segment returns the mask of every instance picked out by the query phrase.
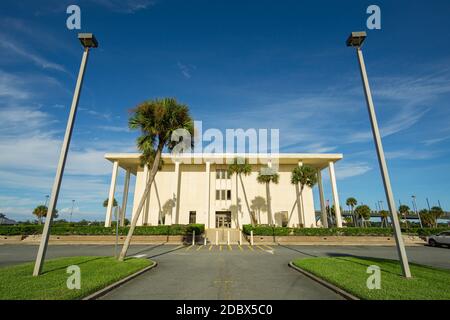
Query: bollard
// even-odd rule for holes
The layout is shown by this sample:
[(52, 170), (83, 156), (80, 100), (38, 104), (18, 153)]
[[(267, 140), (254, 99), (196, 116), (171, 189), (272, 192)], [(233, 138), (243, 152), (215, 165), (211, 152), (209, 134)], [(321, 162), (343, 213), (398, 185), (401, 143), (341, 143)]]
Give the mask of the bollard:
[(205, 236), (204, 238), (204, 245), (205, 247), (207, 243), (207, 239)]
[(227, 233), (227, 245), (230, 245), (230, 230), (228, 230)]
[(195, 245), (195, 230), (193, 230), (192, 244), (193, 245)]
[(242, 232), (243, 231), (239, 230), (239, 245), (242, 245)]
[(250, 243), (252, 247), (254, 243), (253, 238), (253, 230), (251, 230), (250, 233)]
[(217, 247), (218, 244), (218, 230), (216, 230), (216, 234), (215, 241)]

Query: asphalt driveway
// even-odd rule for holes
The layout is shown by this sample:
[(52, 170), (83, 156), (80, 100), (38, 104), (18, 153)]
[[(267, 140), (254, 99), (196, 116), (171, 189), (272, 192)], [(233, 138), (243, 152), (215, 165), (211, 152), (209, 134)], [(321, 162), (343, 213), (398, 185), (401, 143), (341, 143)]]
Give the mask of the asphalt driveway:
[[(375, 257), (396, 259), (396, 247), (356, 246), (241, 246), (191, 246), (161, 245), (137, 245), (130, 248), (129, 255), (148, 258), (156, 261), (160, 265), (105, 295), (102, 299), (235, 299), (284, 299), (342, 299), (337, 294), (288, 267), (288, 262), (296, 258), (322, 256), (350, 255), (364, 257)], [(450, 248), (407, 247), (409, 261), (438, 267), (450, 269)], [(114, 246), (109, 245), (50, 245), (47, 258), (81, 255), (113, 255)], [(0, 267), (34, 260), (37, 250), (37, 245), (7, 245), (0, 245)]]

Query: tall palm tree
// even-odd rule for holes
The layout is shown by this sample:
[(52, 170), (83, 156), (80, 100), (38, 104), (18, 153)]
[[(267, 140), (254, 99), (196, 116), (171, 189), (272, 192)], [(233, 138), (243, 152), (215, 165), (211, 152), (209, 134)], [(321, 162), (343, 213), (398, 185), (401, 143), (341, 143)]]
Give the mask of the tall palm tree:
[(267, 207), (268, 219), (268, 223), (272, 225), (274, 225), (274, 219), (272, 213), (271, 203), (270, 190), (270, 183), (278, 184), (279, 180), (279, 174), (276, 172), (271, 168), (267, 167), (268, 168), (263, 168), (259, 173), (257, 177), (257, 179), (258, 183), (265, 184), (266, 188)]
[(174, 98), (165, 98), (147, 101), (139, 105), (133, 110), (129, 122), (130, 129), (140, 130), (141, 134), (137, 139), (137, 146), (141, 153), (141, 164), (146, 165), (151, 169), (148, 181), (140, 200), (137, 210), (132, 220), (131, 225), (120, 255), (118, 260), (123, 261), (126, 255), (134, 231), (145, 202), (148, 197), (151, 186), (158, 171), (162, 166), (162, 161), (161, 157), (163, 149), (167, 147), (169, 151), (173, 150), (180, 141), (172, 141), (172, 135), (174, 131), (180, 129), (187, 130), (192, 137), (194, 133), (194, 123), (191, 117), (187, 106), (179, 103)]
[(356, 216), (354, 214), (354, 208), (357, 204), (358, 203), (356, 199), (357, 198), (352, 197), (348, 197), (346, 201), (346, 205), (350, 207), (351, 208), (351, 212), (353, 223), (356, 228), (357, 225)]
[(251, 209), (247, 197), (242, 177), (242, 175), (247, 176), (251, 174), (252, 170), (251, 166), (246, 159), (239, 158), (235, 158), (233, 163), (228, 165), (227, 171), (230, 177), (236, 174), (236, 198), (239, 199), (238, 194), (238, 178), (241, 184), (244, 195), (244, 198), (246, 203), (247, 209), (249, 213), (252, 226), (254, 226), (257, 222), (256, 218), (253, 211)]
[[(299, 209), (299, 222), (301, 221), (304, 227), (306, 227), (305, 222), (304, 210), (304, 206), (302, 196), (303, 191), (305, 186), (312, 188), (317, 182), (317, 170), (310, 166), (305, 165), (303, 166), (298, 166), (294, 168), (291, 174), (291, 183), (296, 186), (300, 185), (300, 191), (297, 197), (297, 206)], [(288, 221), (288, 226), (292, 215), (292, 213)]]
[(370, 219), (371, 211), (370, 207), (366, 205), (360, 205), (355, 208), (355, 213), (358, 218), (361, 219), (361, 226), (366, 226), (365, 222)]

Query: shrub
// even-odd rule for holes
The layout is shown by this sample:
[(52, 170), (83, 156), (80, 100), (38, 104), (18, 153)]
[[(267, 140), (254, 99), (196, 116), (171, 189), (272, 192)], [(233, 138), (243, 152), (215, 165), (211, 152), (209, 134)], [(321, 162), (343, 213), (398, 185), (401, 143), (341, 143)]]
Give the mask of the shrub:
[[(366, 228), (355, 227), (339, 228), (290, 228), (266, 226), (259, 225), (254, 227), (250, 225), (243, 225), (243, 232), (248, 235), (252, 229), (255, 236), (285, 236), (289, 235), (302, 236), (383, 236), (388, 237), (393, 236), (393, 228), (387, 228), (374, 227)], [(406, 234), (424, 236), (438, 233), (447, 229), (444, 228), (409, 228), (402, 230), (402, 234)]]
[[(191, 234), (194, 229), (197, 235), (204, 233), (204, 225), (200, 224), (193, 224), (191, 225), (176, 225), (168, 226), (164, 225), (156, 226), (144, 226), (136, 227), (134, 235), (184, 235)], [(67, 224), (58, 224), (51, 227), (51, 235), (115, 235), (116, 230), (115, 227), (106, 228), (102, 226), (75, 226)], [(17, 226), (0, 226), (0, 235), (12, 236), (13, 235), (33, 235), (42, 233), (43, 225), (19, 225)], [(119, 227), (119, 235), (127, 235), (130, 227)]]

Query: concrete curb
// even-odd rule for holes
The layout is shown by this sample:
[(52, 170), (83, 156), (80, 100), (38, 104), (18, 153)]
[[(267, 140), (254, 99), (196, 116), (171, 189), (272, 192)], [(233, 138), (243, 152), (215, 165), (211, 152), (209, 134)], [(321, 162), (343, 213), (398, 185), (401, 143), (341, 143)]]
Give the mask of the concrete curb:
[(308, 277), (313, 280), (326, 287), (330, 289), (338, 294), (348, 300), (360, 300), (359, 298), (334, 285), (316, 276), (311, 273), (304, 270), (294, 265), (292, 261), (287, 265), (292, 268)]
[(152, 265), (145, 268), (136, 272), (136, 273), (130, 275), (112, 284), (108, 285), (108, 286), (93, 293), (81, 299), (84, 300), (95, 300), (102, 296), (103, 296), (114, 289), (122, 285), (140, 275), (152, 269), (158, 265), (158, 263), (154, 261)]

